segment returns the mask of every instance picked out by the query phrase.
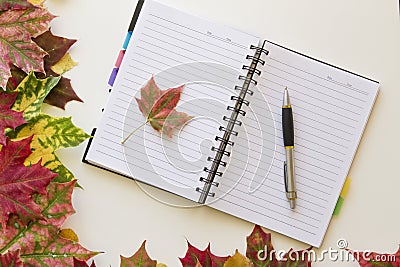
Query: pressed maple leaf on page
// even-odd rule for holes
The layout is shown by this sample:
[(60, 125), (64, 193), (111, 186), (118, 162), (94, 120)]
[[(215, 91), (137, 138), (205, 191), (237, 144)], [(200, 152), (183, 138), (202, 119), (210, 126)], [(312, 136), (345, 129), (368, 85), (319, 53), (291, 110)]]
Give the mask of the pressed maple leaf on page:
[(178, 129), (186, 124), (192, 117), (183, 112), (179, 112), (175, 109), (180, 99), (183, 88), (184, 90), (184, 85), (174, 88), (170, 88), (166, 90), (161, 90), (157, 85), (153, 77), (152, 77), (145, 86), (141, 88), (141, 99), (135, 97), (140, 111), (146, 119), (146, 121), (129, 135), (122, 143), (125, 143), (133, 134), (140, 127), (148, 123), (157, 131), (166, 135), (171, 138), (174, 129)]
[(141, 90), (141, 99), (135, 98), (138, 104), (139, 108), (143, 115), (153, 128), (158, 131), (166, 134), (170, 137), (172, 137), (172, 132), (174, 128), (178, 128), (194, 117), (182, 112), (177, 112), (175, 109), (180, 99), (184, 85), (178, 87), (165, 90), (160, 90), (153, 77), (152, 77), (146, 85)]

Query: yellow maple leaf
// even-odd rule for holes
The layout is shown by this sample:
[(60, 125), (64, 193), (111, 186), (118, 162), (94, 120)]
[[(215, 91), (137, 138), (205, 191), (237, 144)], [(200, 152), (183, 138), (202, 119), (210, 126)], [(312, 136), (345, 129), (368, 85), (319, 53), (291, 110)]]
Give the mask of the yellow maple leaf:
[(29, 0), (27, 1), (34, 5), (40, 5), (45, 1), (43, 0)]
[(238, 250), (236, 250), (235, 254), (231, 257), (224, 263), (223, 267), (254, 267), (253, 263), (247, 258), (238, 252)]
[(70, 70), (78, 64), (78, 63), (74, 61), (69, 53), (66, 53), (61, 59), (61, 60), (51, 67), (51, 70), (60, 75), (64, 74), (65, 73)]
[(69, 229), (64, 229), (60, 230), (59, 235), (61, 237), (65, 239), (67, 239), (75, 242), (79, 242), (78, 236), (77, 235), (73, 230), (68, 228)]

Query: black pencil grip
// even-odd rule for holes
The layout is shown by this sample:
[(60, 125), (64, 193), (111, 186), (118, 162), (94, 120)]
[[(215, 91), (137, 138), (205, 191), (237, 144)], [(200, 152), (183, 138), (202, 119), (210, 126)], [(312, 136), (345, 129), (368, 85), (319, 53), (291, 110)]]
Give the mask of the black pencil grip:
[(290, 108), (282, 108), (282, 124), (283, 136), (284, 146), (294, 146), (294, 131), (293, 118), (292, 109)]

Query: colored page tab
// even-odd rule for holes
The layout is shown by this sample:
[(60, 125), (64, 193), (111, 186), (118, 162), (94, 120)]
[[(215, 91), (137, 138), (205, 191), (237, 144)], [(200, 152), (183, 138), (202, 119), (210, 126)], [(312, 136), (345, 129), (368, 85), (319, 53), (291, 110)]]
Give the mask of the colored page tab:
[(339, 215), (345, 198), (347, 196), (349, 188), (351, 183), (351, 180), (348, 176), (343, 186), (341, 193), (334, 210), (333, 215), (335, 216)]
[(126, 50), (130, 41), (132, 34), (132, 33), (133, 32), (129, 31), (126, 36), (125, 41), (123, 45), (123, 49), (124, 49)]
[(114, 83), (118, 73), (119, 68), (118, 70), (118, 68), (114, 68), (112, 71), (112, 72), (109, 79), (108, 84), (111, 86), (113, 86)]
[(340, 196), (334, 210), (333, 214), (334, 216), (338, 216), (340, 213), (344, 200), (344, 198)]
[(117, 60), (115, 64), (116, 69), (117, 68), (120, 68), (120, 66), (124, 57), (125, 53), (125, 50), (121, 50), (119, 53)]

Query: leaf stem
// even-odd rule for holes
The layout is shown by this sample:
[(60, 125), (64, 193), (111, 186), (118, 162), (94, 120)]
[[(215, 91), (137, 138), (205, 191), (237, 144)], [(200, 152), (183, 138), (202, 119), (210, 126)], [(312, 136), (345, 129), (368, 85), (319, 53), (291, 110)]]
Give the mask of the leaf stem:
[(149, 120), (146, 120), (145, 122), (140, 125), (127, 136), (121, 143), (122, 145), (126, 143), (126, 141), (127, 141), (132, 137), (135, 132), (144, 126), (148, 123), (149, 123)]

